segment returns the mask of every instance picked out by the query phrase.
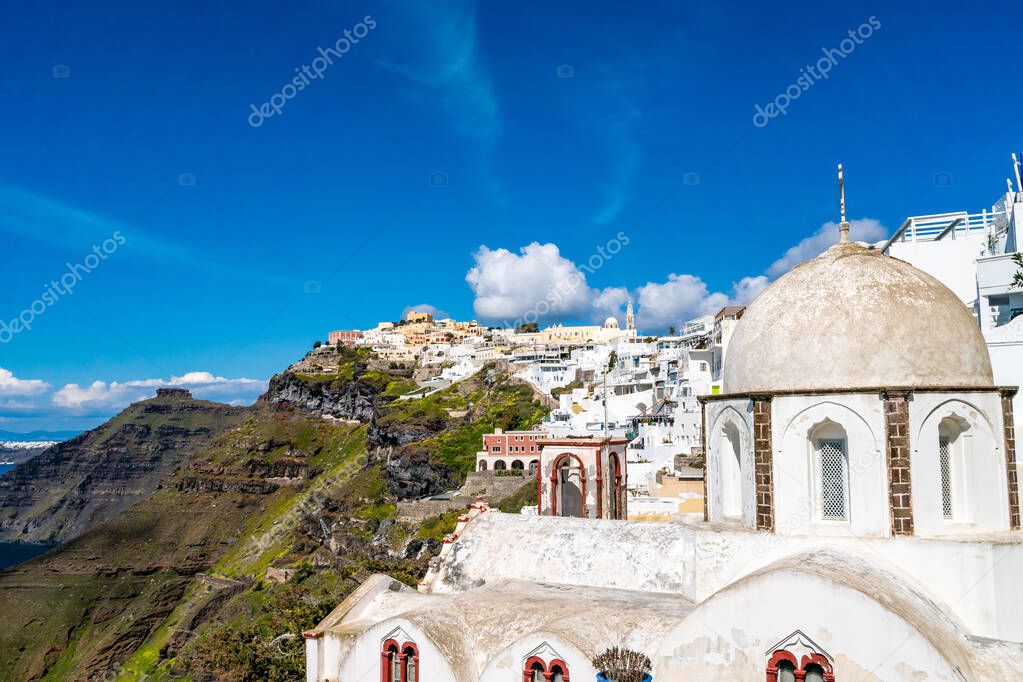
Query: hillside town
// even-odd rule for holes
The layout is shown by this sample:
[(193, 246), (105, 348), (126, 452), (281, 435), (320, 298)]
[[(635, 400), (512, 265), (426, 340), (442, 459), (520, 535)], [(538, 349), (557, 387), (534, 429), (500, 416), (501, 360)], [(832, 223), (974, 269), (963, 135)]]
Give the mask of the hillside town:
[[(436, 319), (430, 312), (411, 310), (398, 322), (381, 322), (369, 330), (331, 330), (321, 353), (339, 345), (368, 347), (384, 361), (418, 369), (419, 387), (411, 396), (429, 394), (475, 374), (488, 363), (501, 363), (550, 400), (551, 414), (532, 432), (494, 433), (484, 438), (477, 456), (477, 471), (523, 470), (536, 477), (544, 445), (576, 439), (597, 443), (606, 439), (619, 440), (626, 446), (620, 474), (626, 488), (620, 512), (635, 520), (704, 514), (704, 447), (700, 399), (720, 394), (729, 343), (746, 307), (725, 306), (713, 314), (682, 321), (668, 335), (644, 335), (637, 332), (633, 304), (629, 301), (622, 320), (609, 316), (602, 325), (524, 325), (518, 329), (486, 327), (473, 320)], [(905, 261), (945, 283), (972, 314), (984, 338), (998, 385), (1023, 385), (1023, 290), (1013, 285), (1016, 224), (1023, 219), (1019, 194), (1010, 178), (1008, 190), (990, 207), (973, 213), (967, 211), (908, 217), (890, 238), (867, 246), (879, 253)], [(1014, 159), (1015, 184), (1019, 182), (1019, 162)], [(1014, 407), (1023, 410), (1018, 395)]]
[(751, 303), (680, 323), (678, 333), (645, 336), (635, 328), (633, 308), (596, 326), (499, 329), (411, 312), (401, 322), (329, 335), (332, 343), (366, 345), (382, 356), (417, 368), (420, 394), (445, 387), (499, 361), (550, 401), (551, 412), (534, 430), (484, 434), (473, 474), (514, 472), (536, 478), (537, 504), (504, 514), (476, 498), (415, 591), (382, 574), (370, 578), (314, 629), (306, 632), (308, 680), (590, 680), (601, 671), (594, 654), (619, 641), (645, 658), (642, 670), (664, 680), (1014, 679), (1023, 667), (1021, 600), (1012, 583), (1023, 567), (1019, 552), (1021, 518), (1014, 422), (1023, 370), (1023, 296), (1016, 253), (1023, 212), (1019, 161), (1013, 156), (1013, 179), (989, 210), (908, 217), (889, 239), (870, 244), (850, 240), (840, 166), (841, 220), (830, 248), (779, 277)]

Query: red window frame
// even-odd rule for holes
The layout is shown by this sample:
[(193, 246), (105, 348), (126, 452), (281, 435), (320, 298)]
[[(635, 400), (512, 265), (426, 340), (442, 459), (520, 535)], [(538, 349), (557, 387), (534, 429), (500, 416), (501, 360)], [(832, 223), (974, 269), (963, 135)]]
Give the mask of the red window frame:
[(794, 675), (797, 682), (805, 681), (808, 665), (817, 665), (822, 669), (824, 682), (835, 682), (835, 677), (831, 664), (825, 656), (816, 653), (803, 655), (801, 662), (795, 655), (785, 650), (779, 650), (774, 652), (768, 662), (766, 673), (766, 682), (777, 682), (778, 672), (778, 664), (785, 660), (795, 668)]

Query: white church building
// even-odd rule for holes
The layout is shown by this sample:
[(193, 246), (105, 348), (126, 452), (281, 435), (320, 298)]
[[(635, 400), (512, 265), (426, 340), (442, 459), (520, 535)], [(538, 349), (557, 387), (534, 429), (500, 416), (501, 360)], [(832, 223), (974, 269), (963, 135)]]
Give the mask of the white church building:
[[(596, 518), (563, 518), (564, 506), (550, 505), (537, 517), (477, 509), (462, 522), (419, 591), (381, 574), (367, 581), (314, 629), (306, 632), (308, 682), (560, 682), (596, 680), (591, 658), (613, 645), (625, 646), (650, 657), (656, 682), (719, 681), (980, 681), (1020, 679), (1023, 674), (1023, 564), (1012, 408), (1016, 388), (996, 385), (982, 331), (964, 303), (940, 281), (903, 261), (847, 240), (844, 220), (839, 244), (779, 278), (750, 305), (734, 328), (719, 394), (702, 397), (707, 496), (703, 521), (648, 524), (610, 519), (616, 504), (606, 500)], [(606, 457), (601, 471), (582, 460), (586, 476), (607, 478)]]

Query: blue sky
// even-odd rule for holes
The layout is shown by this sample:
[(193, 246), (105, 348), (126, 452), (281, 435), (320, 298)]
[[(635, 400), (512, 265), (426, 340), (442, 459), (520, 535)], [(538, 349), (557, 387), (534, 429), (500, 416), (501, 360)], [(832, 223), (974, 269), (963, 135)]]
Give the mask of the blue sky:
[[(817, 233), (836, 216), (835, 163), (846, 166), (849, 211), (862, 238), (879, 239), (910, 214), (984, 208), (1003, 190), (1009, 152), (1023, 145), (1023, 95), (1013, 86), (1021, 11), (1009, 5), (912, 4), (869, 7), (828, 4), (538, 2), (197, 3), (6, 3), (0, 10), (0, 149), (0, 252), (6, 275), (0, 294), (0, 321), (16, 320), (73, 266), (99, 250), (70, 293), (39, 304), (30, 326), (0, 340), (0, 429), (87, 428), (159, 385), (183, 384), (206, 396), (244, 403), (331, 328), (363, 328), (398, 316), (410, 305), (430, 304), (458, 318), (513, 322), (551, 286), (617, 239), (619, 248), (545, 317), (584, 322), (617, 313), (633, 297), (644, 331), (657, 332), (720, 304), (754, 295), (768, 280), (830, 240)], [(755, 106), (768, 104), (873, 17), (875, 26), (767, 125), (754, 125)], [(346, 49), (256, 128), (251, 115), (349, 30)]]

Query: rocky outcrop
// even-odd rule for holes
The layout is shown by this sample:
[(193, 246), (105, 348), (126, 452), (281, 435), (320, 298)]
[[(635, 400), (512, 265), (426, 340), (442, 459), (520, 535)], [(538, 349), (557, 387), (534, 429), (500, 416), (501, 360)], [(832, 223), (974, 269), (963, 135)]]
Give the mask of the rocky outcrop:
[(70, 540), (149, 496), (165, 477), (179, 470), (192, 454), (205, 447), (218, 435), (238, 424), (248, 410), (194, 399), (182, 389), (159, 389), (157, 397), (134, 404), (100, 427), (58, 444), (0, 477), (0, 541), (55, 543)]
[(408, 447), (393, 452), (387, 460), (385, 473), (391, 492), (400, 500), (418, 499), (427, 496), (434, 495), (459, 486), (461, 482), (456, 474), (448, 467), (431, 462), (428, 452), (420, 448)]
[(376, 393), (370, 385), (357, 381), (322, 381), (303, 378), (289, 370), (271, 378), (268, 390), (264, 398), (271, 405), (286, 405), (310, 412), (366, 422), (372, 421), (375, 414)]

